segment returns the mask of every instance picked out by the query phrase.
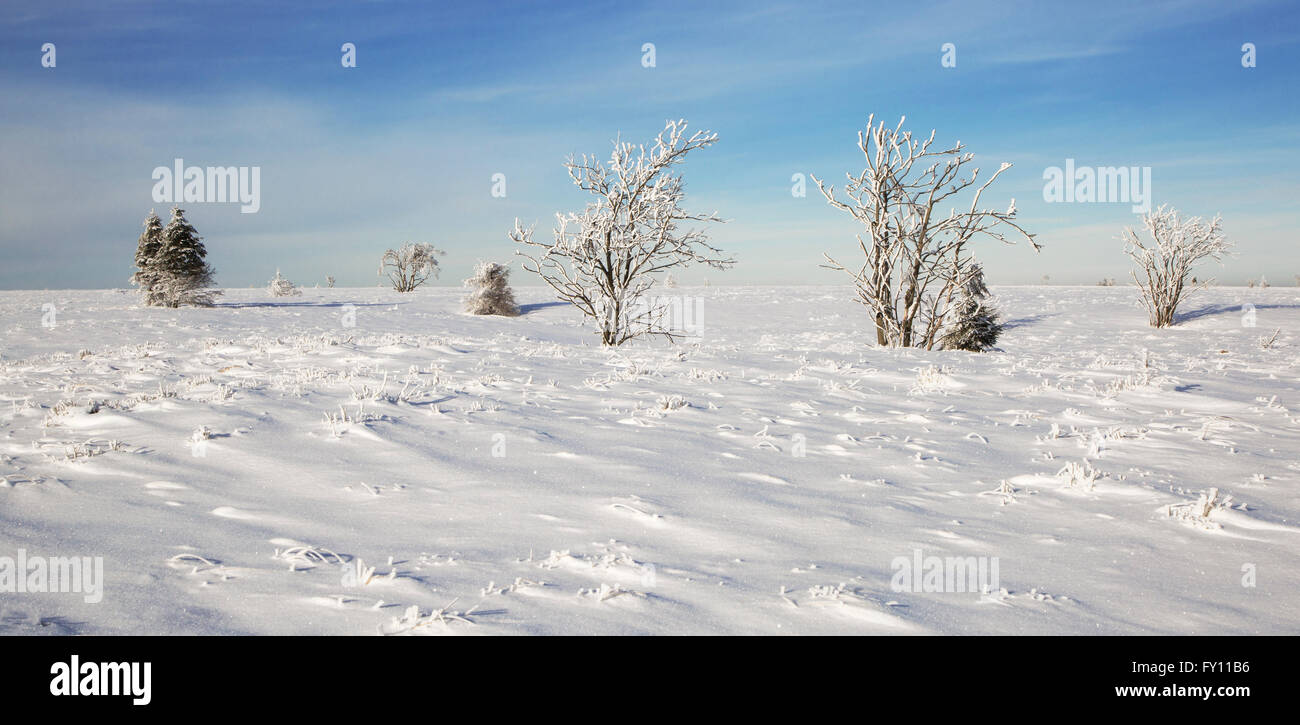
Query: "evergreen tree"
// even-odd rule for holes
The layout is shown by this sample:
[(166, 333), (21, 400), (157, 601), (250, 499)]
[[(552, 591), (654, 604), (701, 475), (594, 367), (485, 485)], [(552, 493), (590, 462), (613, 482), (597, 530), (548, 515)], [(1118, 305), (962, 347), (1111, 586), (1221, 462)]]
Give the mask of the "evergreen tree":
[(160, 219), (152, 209), (144, 224), (144, 230), (139, 238), (135, 255), (136, 270), (129, 282), (139, 288), (146, 306), (158, 304), (158, 293), (155, 289), (157, 282), (157, 274), (154, 268), (155, 260), (163, 245), (163, 226)]
[(185, 304), (208, 306), (220, 291), (212, 289), (214, 272), (205, 260), (206, 250), (196, 230), (185, 217), (183, 208), (173, 207), (172, 218), (162, 233), (163, 246), (148, 269), (156, 275), (155, 289), (159, 292), (158, 304), (175, 307)]
[(498, 263), (488, 262), (480, 262), (475, 269), (472, 277), (464, 281), (464, 285), (474, 290), (464, 299), (465, 311), (477, 315), (496, 315), (515, 316), (519, 314), (519, 309), (512, 292), (508, 285), (509, 268)]
[(955, 312), (957, 319), (945, 332), (940, 340), (942, 349), (954, 349), (980, 352), (993, 347), (1003, 330), (999, 313), (985, 302), (991, 295), (984, 281), (982, 265), (972, 264), (960, 288), (958, 304)]

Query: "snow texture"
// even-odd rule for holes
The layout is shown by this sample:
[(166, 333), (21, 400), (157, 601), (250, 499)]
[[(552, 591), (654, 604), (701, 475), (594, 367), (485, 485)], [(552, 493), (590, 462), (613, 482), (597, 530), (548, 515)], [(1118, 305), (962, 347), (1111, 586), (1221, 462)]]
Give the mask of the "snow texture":
[[(709, 326), (696, 343), (675, 346), (651, 337), (612, 350), (595, 344), (581, 314), (541, 288), (519, 288), (520, 317), (464, 315), (458, 289), (308, 289), (290, 302), (268, 301), (265, 289), (230, 290), (215, 307), (144, 308), (130, 291), (0, 292), (0, 555), (103, 556), (106, 587), (98, 605), (73, 594), (0, 594), (0, 633), (124, 634), (1067, 633), (1254, 634), (1300, 632), (1300, 410), (1300, 297), (1295, 289), (1209, 288), (1170, 329), (1151, 329), (1133, 287), (997, 287), (1006, 327), (996, 352), (875, 348), (873, 323), (845, 288), (706, 287), (682, 290), (705, 301)], [(990, 592), (896, 591), (894, 562), (918, 552), (937, 557), (996, 557), (1000, 579)]]

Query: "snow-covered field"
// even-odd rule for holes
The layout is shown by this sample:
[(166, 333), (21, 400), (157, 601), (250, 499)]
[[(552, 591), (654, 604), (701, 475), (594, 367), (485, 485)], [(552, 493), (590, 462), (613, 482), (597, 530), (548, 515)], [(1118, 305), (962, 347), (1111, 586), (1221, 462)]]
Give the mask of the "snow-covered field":
[[(1011, 326), (993, 354), (876, 349), (865, 314), (844, 288), (711, 287), (672, 291), (704, 298), (704, 330), (698, 344), (637, 343), (605, 350), (573, 309), (552, 302), (543, 288), (517, 289), (527, 314), (515, 319), (460, 315), (460, 290), (307, 289), (302, 297), (271, 299), (264, 290), (230, 290), (215, 309), (144, 309), (124, 291), (0, 292), (0, 556), (103, 556), (106, 587), (99, 604), (75, 594), (0, 593), (0, 633), (502, 634), (507, 633), (1300, 633), (1300, 290), (1215, 288), (1191, 300), (1177, 328), (1151, 330), (1131, 288), (1006, 287), (993, 290)], [(989, 593), (894, 591), (895, 559), (921, 556), (997, 558), (998, 586)], [(1244, 303), (1255, 305), (1257, 326), (1243, 325)], [(1195, 503), (1211, 487), (1219, 499), (1200, 511)]]

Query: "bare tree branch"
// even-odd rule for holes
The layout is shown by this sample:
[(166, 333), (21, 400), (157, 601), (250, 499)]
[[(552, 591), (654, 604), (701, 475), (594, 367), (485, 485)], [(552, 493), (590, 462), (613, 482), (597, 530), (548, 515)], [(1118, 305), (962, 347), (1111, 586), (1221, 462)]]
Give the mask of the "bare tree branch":
[(665, 306), (650, 303), (646, 294), (661, 272), (695, 263), (722, 269), (735, 263), (709, 244), (706, 230), (694, 225), (724, 221), (714, 213), (688, 213), (681, 208), (685, 189), (681, 176), (670, 172), (689, 152), (715, 144), (718, 135), (704, 130), (687, 135), (686, 120), (669, 121), (649, 148), (617, 140), (606, 164), (592, 157), (570, 158), (566, 166), (574, 185), (596, 197), (581, 213), (557, 213), (552, 242), (534, 240), (532, 226), (524, 227), (517, 219), (509, 237), (524, 248), (515, 252), (524, 258), (523, 269), (539, 275), (563, 301), (568, 301), (597, 323), (604, 345), (617, 345), (642, 335), (659, 335), (675, 340), (684, 334), (665, 325)]
[(406, 242), (400, 249), (388, 249), (381, 258), (378, 275), (386, 274), (397, 292), (410, 292), (422, 285), (431, 276), (436, 277), (439, 271), (439, 267), (436, 257), (445, 253), (435, 248), (432, 244)]
[[(965, 175), (963, 168), (975, 159), (960, 142), (949, 148), (933, 151), (935, 131), (923, 140), (902, 129), (903, 119), (892, 130), (870, 117), (866, 132), (859, 132), (858, 145), (868, 165), (857, 177), (847, 173), (842, 200), (836, 196), (835, 188), (812, 176), (829, 205), (846, 212), (866, 228), (857, 238), (864, 262), (852, 269), (826, 254), (826, 267), (844, 272), (854, 280), (859, 302), (868, 308), (875, 320), (878, 345), (932, 348), (940, 339), (956, 293), (973, 259), (966, 246), (981, 234), (1011, 245), (1023, 238), (1038, 250), (1034, 237), (1017, 223), (1014, 198), (1005, 211), (979, 207), (982, 194), (1011, 164), (1004, 163), (978, 187), (979, 168)], [(951, 209), (946, 217), (935, 217), (935, 210), (970, 188), (975, 189), (967, 210)]]
[(1120, 238), (1125, 244), (1125, 251), (1138, 266), (1132, 273), (1149, 313), (1150, 325), (1159, 328), (1173, 325), (1179, 304), (1197, 290), (1207, 287), (1213, 281), (1191, 278), (1193, 267), (1203, 259), (1210, 258), (1221, 262), (1233, 245), (1224, 238), (1221, 228), (1221, 217), (1217, 215), (1207, 224), (1199, 217), (1181, 220), (1177, 211), (1162, 204), (1158, 209), (1142, 216), (1143, 225), (1153, 240), (1149, 243), (1141, 240), (1131, 227), (1124, 230)]

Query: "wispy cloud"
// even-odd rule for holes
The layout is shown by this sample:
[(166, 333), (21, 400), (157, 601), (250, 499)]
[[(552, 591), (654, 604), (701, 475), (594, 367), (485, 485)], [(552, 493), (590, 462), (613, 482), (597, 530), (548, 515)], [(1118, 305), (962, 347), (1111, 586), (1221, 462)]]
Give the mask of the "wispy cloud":
[[(264, 282), (273, 258), (302, 267), (300, 278), (334, 274), (343, 284), (370, 282), (375, 249), (406, 239), (435, 241), (449, 248), (447, 279), (480, 256), (509, 257), (505, 232), (516, 217), (546, 226), (555, 210), (577, 208), (587, 200), (569, 182), (560, 163), (571, 153), (607, 153), (610, 139), (649, 140), (668, 116), (720, 131), (723, 141), (688, 162), (689, 206), (716, 209), (732, 222), (717, 229), (714, 237), (744, 263), (717, 281), (792, 278), (821, 281), (820, 252), (852, 247), (853, 223), (816, 196), (791, 198), (790, 175), (815, 173), (835, 182), (864, 163), (853, 142), (868, 115), (907, 116), (910, 129), (966, 142), (986, 169), (1005, 159), (1017, 164), (993, 189), (1000, 202), (1015, 196), (1026, 222), (1048, 246), (1042, 256), (989, 250), (993, 278), (1032, 281), (1052, 266), (1117, 277), (1124, 259), (1092, 246), (1132, 216), (1116, 206), (1042, 203), (1042, 168), (1071, 158), (1090, 164), (1154, 166), (1155, 195), (1198, 213), (1222, 211), (1231, 225), (1249, 231), (1240, 263), (1300, 266), (1300, 251), (1289, 244), (1300, 154), (1293, 87), (1298, 63), (1275, 49), (1300, 11), (1285, 3), (1123, 2), (1048, 7), (1030, 0), (921, 2), (900, 16), (854, 2), (697, 4), (672, 0), (649, 5), (615, 2), (554, 7), (528, 1), (492, 8), (411, 3), (328, 3), (307, 19), (273, 3), (237, 2), (230, 9), (198, 4), (7, 3), (0, 11), (0, 93), (19, 102), (0, 105), (0, 255), (0, 285), (63, 286), (58, 260), (75, 253), (90, 268), (76, 282), (118, 286), (125, 277), (141, 217), (152, 206), (150, 169), (179, 157), (196, 164), (263, 166), (263, 208), (256, 216), (209, 206), (193, 210), (226, 282)], [(1237, 36), (1262, 41), (1260, 69), (1244, 72), (1234, 56)], [(41, 69), (35, 40), (58, 30), (59, 68)], [(344, 40), (359, 44), (359, 68), (341, 69), (338, 48)], [(506, 174), (509, 192), (503, 200), (489, 194), (493, 173)], [(940, 67), (941, 44), (958, 45), (958, 67)], [(1161, 64), (1158, 84), (1135, 77), (1134, 68)], [(639, 63), (644, 42), (656, 43), (656, 67)], [(184, 36), (183, 51), (154, 40)], [(1204, 38), (1233, 38), (1220, 48)]]

